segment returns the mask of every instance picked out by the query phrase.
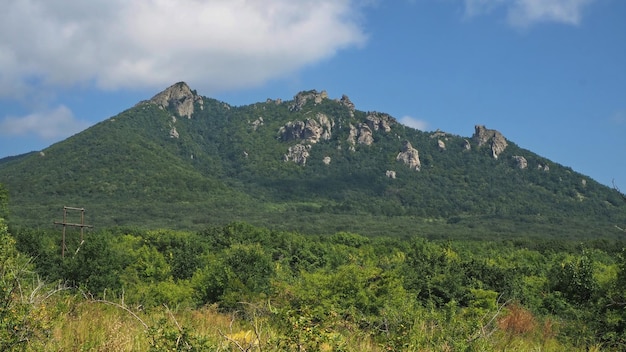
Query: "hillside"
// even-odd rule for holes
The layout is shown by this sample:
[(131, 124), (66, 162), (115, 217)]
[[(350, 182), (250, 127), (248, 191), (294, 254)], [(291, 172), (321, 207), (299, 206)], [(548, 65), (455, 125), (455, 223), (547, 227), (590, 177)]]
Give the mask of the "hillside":
[(618, 192), (570, 169), (518, 146), (497, 131), (478, 125), (470, 138), (439, 131), (427, 132), (404, 126), (386, 113), (359, 111), (346, 96), (333, 100), (323, 92), (312, 91), (300, 92), (291, 101), (271, 100), (238, 107), (200, 95), (181, 82), (123, 112), (39, 152), (0, 160), (0, 181), (10, 193), (10, 221), (15, 226), (49, 226), (61, 217), (63, 205), (87, 208), (87, 221), (99, 227), (119, 226), (158, 227), (193, 229), (236, 221), (245, 221), (259, 226), (311, 233), (357, 232), (369, 235), (377, 234), (443, 236), (619, 236), (614, 225), (626, 223), (626, 207)]

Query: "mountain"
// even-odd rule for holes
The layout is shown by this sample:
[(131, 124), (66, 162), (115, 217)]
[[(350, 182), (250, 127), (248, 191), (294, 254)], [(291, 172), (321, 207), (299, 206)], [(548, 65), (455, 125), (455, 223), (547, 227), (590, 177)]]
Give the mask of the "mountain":
[(0, 160), (0, 182), (8, 189), (10, 197), (10, 221), (16, 226), (51, 227), (53, 221), (61, 219), (63, 206), (86, 208), (86, 221), (99, 227), (128, 226), (194, 229), (235, 221), (308, 233), (357, 232), (370, 235), (376, 234), (450, 236), (618, 236), (615, 226), (626, 224), (626, 206), (618, 192), (570, 169), (518, 146), (496, 130), (477, 125), (470, 138), (439, 131), (427, 132), (404, 126), (387, 113), (359, 111), (346, 95), (338, 99), (330, 99), (325, 91), (303, 91), (289, 101), (271, 100), (238, 107), (199, 95), (182, 81), (153, 97), (44, 150)]

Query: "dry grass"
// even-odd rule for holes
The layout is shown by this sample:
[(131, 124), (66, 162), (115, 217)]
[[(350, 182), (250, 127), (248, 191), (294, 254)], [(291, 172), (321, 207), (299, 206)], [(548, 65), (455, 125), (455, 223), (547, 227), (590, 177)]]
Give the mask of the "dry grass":
[(519, 337), (533, 331), (536, 325), (536, 320), (532, 313), (520, 305), (516, 304), (513, 304), (508, 307), (508, 313), (498, 321), (498, 327), (503, 331), (504, 331), (511, 336)]

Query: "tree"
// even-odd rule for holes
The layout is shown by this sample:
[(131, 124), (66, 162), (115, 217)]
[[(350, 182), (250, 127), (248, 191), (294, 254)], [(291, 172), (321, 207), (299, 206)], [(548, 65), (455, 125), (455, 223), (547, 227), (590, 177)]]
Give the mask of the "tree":
[(25, 350), (28, 343), (42, 334), (42, 318), (36, 314), (38, 303), (42, 303), (41, 298), (37, 293), (43, 285), (33, 273), (29, 258), (18, 252), (15, 246), (15, 241), (9, 233), (4, 219), (0, 217), (0, 351), (10, 351)]
[(6, 219), (8, 216), (8, 192), (6, 188), (3, 184), (0, 183), (0, 218), (2, 218)]
[(553, 278), (552, 289), (561, 292), (566, 299), (573, 303), (582, 304), (589, 303), (596, 295), (598, 288), (598, 284), (593, 275), (593, 261), (587, 254), (585, 250), (580, 257), (571, 259), (565, 262), (557, 264), (553, 269), (551, 278)]
[(465, 277), (464, 271), (458, 259), (458, 255), (447, 246), (441, 246), (423, 239), (417, 239), (412, 244), (406, 258), (406, 266), (405, 285), (409, 290), (413, 290), (424, 303), (432, 303), (437, 306), (441, 306), (453, 300), (458, 302), (464, 297), (467, 292), (467, 288), (462, 284)]

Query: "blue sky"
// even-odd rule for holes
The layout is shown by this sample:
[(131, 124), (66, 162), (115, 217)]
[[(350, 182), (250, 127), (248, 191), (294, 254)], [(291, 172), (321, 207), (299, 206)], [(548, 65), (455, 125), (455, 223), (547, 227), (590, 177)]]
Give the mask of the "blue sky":
[(0, 15), (0, 158), (45, 148), (146, 99), (178, 81), (185, 81), (200, 94), (241, 106), (270, 98), (291, 99), (299, 90), (326, 90), (333, 99), (346, 93), (359, 109), (387, 112), (409, 126), (429, 131), (438, 129), (463, 136), (471, 136), (477, 123), (495, 129), (520, 146), (569, 167), (609, 186), (614, 181), (624, 191), (626, 187), (626, 0), (332, 0), (146, 0), (124, 1), (31, 0), (27, 2), (9, 1)]

